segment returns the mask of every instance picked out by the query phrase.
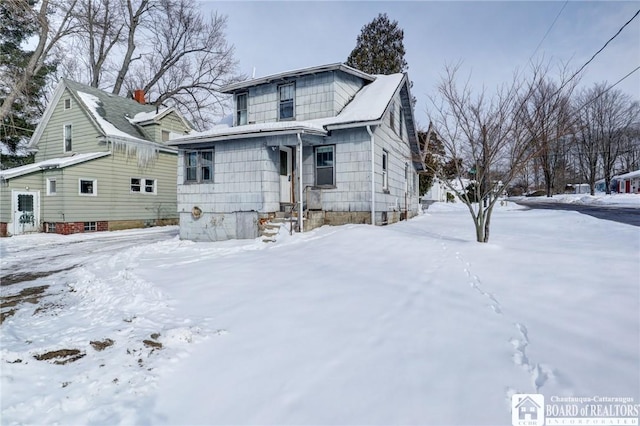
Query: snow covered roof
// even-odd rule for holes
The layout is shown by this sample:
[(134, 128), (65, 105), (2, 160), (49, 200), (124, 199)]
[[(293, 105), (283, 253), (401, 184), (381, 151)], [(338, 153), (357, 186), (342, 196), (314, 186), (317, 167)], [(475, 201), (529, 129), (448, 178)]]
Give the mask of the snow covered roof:
[(224, 86), (220, 90), (221, 93), (231, 93), (251, 87), (271, 82), (304, 75), (316, 74), (322, 72), (339, 70), (358, 77), (368, 81), (373, 81), (376, 77), (341, 63), (334, 63), (325, 65), (310, 67), (288, 71), (248, 80), (242, 82), (234, 83)]
[(174, 146), (190, 144), (199, 140), (204, 139), (209, 141), (217, 139), (236, 139), (248, 137), (254, 137), (271, 134), (296, 133), (300, 132), (324, 136), (328, 133), (322, 126), (309, 121), (287, 121), (283, 122), (274, 122), (246, 125), (231, 127), (226, 124), (222, 124), (215, 126), (209, 130), (201, 132), (193, 132), (187, 136), (177, 138), (167, 143)]
[(62, 168), (92, 160), (110, 155), (110, 152), (98, 152), (94, 153), (77, 154), (72, 156), (51, 159), (35, 163), (25, 165), (1, 171), (0, 172), (0, 178), (5, 179), (9, 179), (39, 171), (43, 169)]
[(143, 145), (154, 146), (158, 149), (171, 149), (164, 145), (150, 140), (136, 121), (136, 117), (142, 119), (156, 119), (174, 110), (170, 108), (157, 111), (155, 106), (141, 104), (134, 100), (109, 93), (94, 87), (79, 83), (66, 79), (62, 79), (55, 92), (51, 102), (44, 114), (32, 137), (28, 147), (31, 149), (35, 149), (51, 116), (55, 107), (67, 89), (70, 93), (87, 112), (101, 133), (108, 139), (121, 141), (131, 141)]
[(631, 172), (617, 176), (618, 179), (629, 179), (637, 177), (640, 177), (640, 170), (636, 170), (636, 171)]
[(227, 120), (209, 130), (202, 132), (193, 132), (189, 135), (172, 140), (168, 145), (180, 145), (192, 143), (200, 139), (230, 139), (250, 137), (272, 133), (301, 132), (324, 136), (332, 126), (338, 126), (350, 124), (360, 125), (381, 120), (391, 100), (405, 78), (405, 74), (394, 74), (392, 75), (376, 75), (375, 80), (360, 90), (353, 99), (337, 116), (333, 117), (303, 121), (294, 121), (259, 123), (232, 127), (231, 123)]
[(381, 120), (391, 100), (405, 78), (405, 74), (400, 73), (389, 75), (376, 75), (374, 81), (363, 87), (338, 115), (334, 117), (312, 120), (310, 122), (329, 127), (332, 126), (353, 123), (367, 122)]

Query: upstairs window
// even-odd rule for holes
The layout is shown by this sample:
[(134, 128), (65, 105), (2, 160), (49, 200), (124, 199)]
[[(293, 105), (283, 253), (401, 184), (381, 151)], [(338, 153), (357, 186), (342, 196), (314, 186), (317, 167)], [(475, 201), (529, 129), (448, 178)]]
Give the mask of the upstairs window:
[(294, 106), (295, 90), (295, 86), (292, 82), (291, 84), (282, 85), (278, 87), (279, 93), (279, 120), (292, 120), (294, 117)]
[(400, 140), (401, 138), (402, 140), (404, 131), (403, 132), (404, 122), (404, 111), (402, 107), (400, 107), (399, 118), (399, 132)]
[(72, 125), (67, 123), (64, 127), (63, 135), (64, 141), (64, 152), (71, 152), (72, 150)]
[(56, 195), (57, 193), (57, 182), (55, 178), (48, 178), (47, 181), (47, 195)]
[(335, 186), (334, 150), (334, 146), (321, 146), (316, 148), (315, 153), (316, 163), (315, 161), (316, 183), (317, 186)]
[(169, 141), (171, 137), (170, 132), (171, 131), (166, 130), (162, 130), (161, 133), (162, 141), (165, 142)]
[(247, 124), (248, 117), (247, 104), (247, 94), (245, 93), (243, 94), (238, 94), (236, 97), (236, 125), (243, 125)]
[(385, 150), (383, 150), (382, 159), (382, 182), (383, 190), (388, 190), (388, 152)]
[(140, 178), (131, 178), (130, 183), (130, 189), (132, 193), (156, 194), (156, 179)]
[(190, 151), (185, 153), (184, 161), (185, 167), (185, 182), (202, 183), (213, 182), (214, 168), (214, 149), (201, 151)]
[(66, 110), (71, 109), (71, 101), (68, 97), (67, 99), (64, 99), (64, 109)]

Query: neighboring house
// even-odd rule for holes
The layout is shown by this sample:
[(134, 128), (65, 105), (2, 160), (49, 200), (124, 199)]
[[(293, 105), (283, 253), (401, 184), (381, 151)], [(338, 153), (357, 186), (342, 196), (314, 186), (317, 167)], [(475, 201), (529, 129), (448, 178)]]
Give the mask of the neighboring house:
[(406, 74), (370, 75), (342, 64), (332, 64), (282, 73), (228, 85), (221, 92), (233, 95), (234, 113), (232, 125), (220, 125), (209, 131), (173, 140), (170, 144), (179, 148), (178, 205), (181, 238), (203, 241), (258, 237), (260, 224), (273, 218), (279, 212), (290, 209), (297, 212), (298, 230), (304, 230), (327, 224), (364, 223), (385, 224), (414, 216), (418, 210), (418, 172), (421, 163), (408, 80)]
[(35, 163), (0, 171), (0, 234), (4, 236), (41, 231), (68, 234), (79, 232), (122, 229), (177, 222), (176, 193), (176, 179), (177, 149), (165, 145), (170, 139), (187, 134), (191, 129), (190, 125), (174, 108), (164, 108), (157, 110), (155, 106), (144, 105), (144, 94), (137, 90), (135, 100), (110, 94), (95, 88), (63, 79), (57, 88), (29, 144), (29, 149), (36, 152)]
[(640, 193), (640, 169), (635, 171), (631, 172), (617, 176), (618, 184), (618, 193)]

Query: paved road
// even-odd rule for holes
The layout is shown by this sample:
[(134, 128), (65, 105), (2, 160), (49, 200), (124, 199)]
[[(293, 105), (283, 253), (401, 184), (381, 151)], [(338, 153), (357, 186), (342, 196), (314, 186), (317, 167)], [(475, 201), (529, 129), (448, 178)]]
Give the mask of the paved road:
[(536, 202), (528, 202), (524, 200), (513, 201), (520, 205), (535, 209), (568, 210), (578, 212), (602, 219), (615, 221), (640, 227), (640, 208), (611, 206), (603, 206), (585, 205), (573, 204)]

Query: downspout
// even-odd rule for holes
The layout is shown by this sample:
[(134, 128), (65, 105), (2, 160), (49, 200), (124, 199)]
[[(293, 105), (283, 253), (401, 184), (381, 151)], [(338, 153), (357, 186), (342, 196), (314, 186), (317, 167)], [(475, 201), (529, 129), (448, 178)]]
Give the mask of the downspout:
[(301, 133), (297, 133), (297, 137), (299, 145), (298, 166), (299, 193), (298, 223), (299, 227), (299, 232), (303, 234), (303, 181), (302, 177), (303, 171), (303, 152), (302, 154), (303, 145), (301, 137)]
[(371, 224), (373, 225), (377, 224), (375, 222), (375, 146), (373, 133), (371, 130), (371, 126), (367, 124), (366, 129), (370, 137), (371, 147)]

